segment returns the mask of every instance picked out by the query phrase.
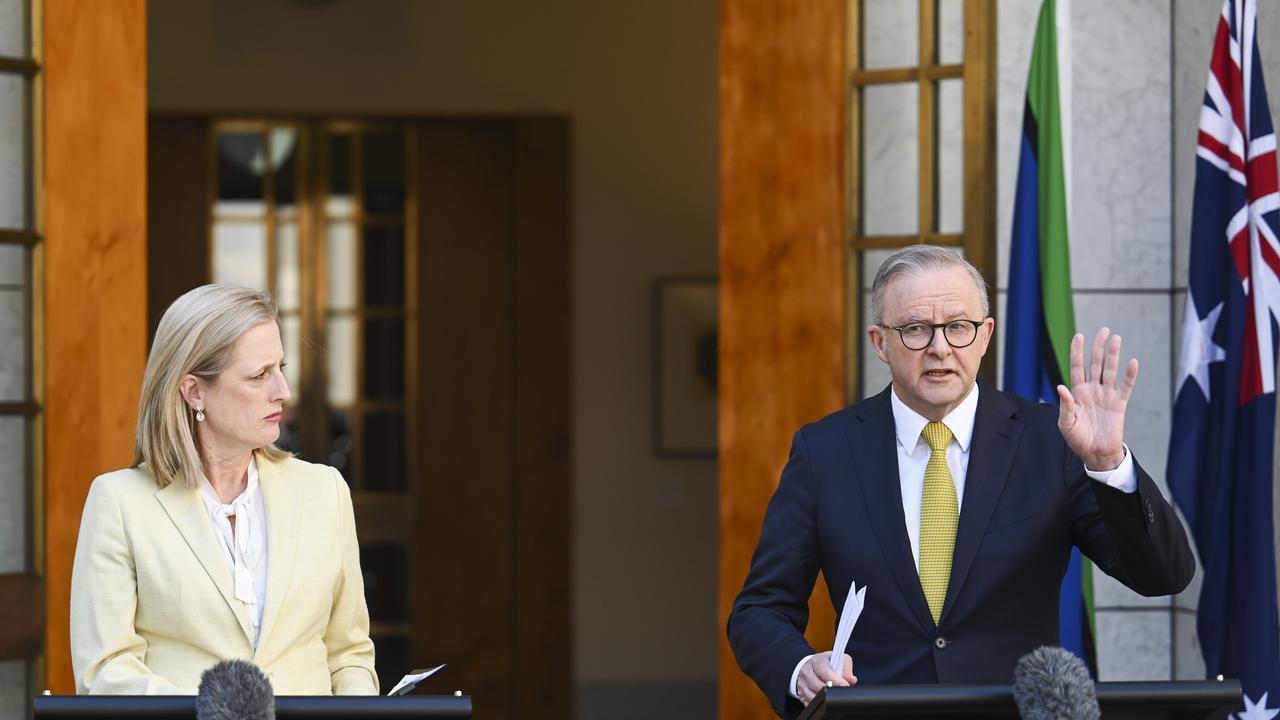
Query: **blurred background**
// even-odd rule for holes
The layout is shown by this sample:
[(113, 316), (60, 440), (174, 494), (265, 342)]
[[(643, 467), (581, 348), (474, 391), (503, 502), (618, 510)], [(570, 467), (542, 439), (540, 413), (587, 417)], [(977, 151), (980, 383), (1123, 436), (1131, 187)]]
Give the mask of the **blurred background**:
[[(305, 459), (337, 466), (353, 488), (379, 672), (387, 688), (409, 668), (449, 663), (422, 691), (472, 693), (479, 718), (759, 717), (768, 706), (728, 656), (722, 629), (794, 428), (883, 387), (889, 376), (864, 346), (865, 292), (877, 264), (892, 248), (921, 241), (963, 247), (1003, 300), (1013, 183), (1037, 0), (647, 0), (640, 2), (473, 0), (0, 0), (0, 574), (0, 604), (13, 618), (0, 629), (0, 717), (25, 717), (32, 693), (73, 691), (66, 628), (70, 568), (84, 495), (94, 476), (130, 463), (138, 388), (150, 335), (166, 305), (185, 290), (212, 281), (269, 289), (279, 301), (292, 395), (282, 443)], [(1144, 364), (1128, 442), (1154, 478), (1162, 479), (1186, 265), (1195, 131), (1219, 0), (1071, 1), (1063, 15), (1068, 187), (1079, 327), (1110, 323)], [(1177, 598), (1142, 599), (1098, 575), (1099, 672), (1103, 679), (1191, 679), (1204, 674), (1193, 632), (1196, 586)], [(1280, 14), (1264, 7), (1259, 32), (1273, 103), (1280, 97)], [(813, 614), (816, 639), (830, 634), (831, 614), (821, 588)]]

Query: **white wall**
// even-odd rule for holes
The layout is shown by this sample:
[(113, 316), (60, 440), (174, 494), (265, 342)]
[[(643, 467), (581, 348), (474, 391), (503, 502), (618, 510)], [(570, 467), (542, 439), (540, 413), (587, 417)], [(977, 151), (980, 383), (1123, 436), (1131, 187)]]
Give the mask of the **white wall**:
[(713, 702), (716, 665), (717, 494), (715, 461), (656, 460), (650, 437), (650, 284), (656, 275), (717, 273), (718, 4), (712, 0), (649, 0), (633, 3), (556, 0), (464, 0), (340, 0), (314, 10), (285, 0), (152, 0), (149, 4), (149, 103), (152, 110), (480, 114), (551, 113), (568, 115), (572, 123), (573, 222), (574, 672), (585, 712), (630, 687), (690, 688), (700, 701)]

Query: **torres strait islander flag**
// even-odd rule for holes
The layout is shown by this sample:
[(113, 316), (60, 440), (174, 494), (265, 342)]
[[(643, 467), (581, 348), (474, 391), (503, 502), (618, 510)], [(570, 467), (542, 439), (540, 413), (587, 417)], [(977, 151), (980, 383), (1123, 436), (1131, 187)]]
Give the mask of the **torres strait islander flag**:
[(1226, 0), (1219, 16), (1199, 125), (1187, 292), (1168, 461), (1169, 489), (1191, 528), (1203, 571), (1197, 627), (1208, 675), (1240, 679), (1244, 690), (1242, 719), (1273, 718), (1280, 707), (1280, 653), (1273, 526), (1274, 442), (1276, 403), (1277, 314), (1280, 310), (1280, 250), (1276, 148), (1255, 33), (1258, 0)]

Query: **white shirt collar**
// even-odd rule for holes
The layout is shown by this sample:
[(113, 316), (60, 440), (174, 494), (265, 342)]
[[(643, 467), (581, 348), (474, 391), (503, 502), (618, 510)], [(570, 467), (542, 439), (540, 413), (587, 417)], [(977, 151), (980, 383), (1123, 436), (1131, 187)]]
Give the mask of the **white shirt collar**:
[[(910, 454), (915, 452), (923, 430), (929, 420), (906, 405), (898, 396), (895, 389), (891, 389), (891, 404), (898, 443)], [(947, 426), (962, 451), (967, 451), (972, 437), (979, 392), (976, 381), (970, 391), (961, 403), (942, 419), (943, 424)]]

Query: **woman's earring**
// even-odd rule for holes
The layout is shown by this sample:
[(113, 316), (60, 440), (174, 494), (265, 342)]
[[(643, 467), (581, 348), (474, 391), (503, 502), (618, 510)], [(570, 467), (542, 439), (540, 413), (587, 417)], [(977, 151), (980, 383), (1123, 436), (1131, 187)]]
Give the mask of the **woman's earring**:
[(205, 415), (202, 409), (196, 408), (195, 420), (198, 422), (205, 422)]

